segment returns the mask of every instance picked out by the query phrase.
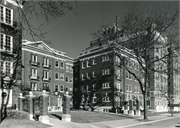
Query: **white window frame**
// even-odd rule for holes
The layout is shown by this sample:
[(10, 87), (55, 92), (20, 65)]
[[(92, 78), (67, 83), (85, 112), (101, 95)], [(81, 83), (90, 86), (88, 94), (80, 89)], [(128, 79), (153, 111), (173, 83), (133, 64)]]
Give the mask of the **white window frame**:
[[(56, 71), (54, 76), (55, 80), (59, 80), (59, 73), (57, 72)], [(58, 78), (56, 78), (56, 74), (58, 74)]]
[(102, 75), (109, 75), (110, 73), (110, 69), (106, 69), (102, 70)]
[(109, 57), (109, 55), (105, 54), (107, 55), (103, 55), (102, 58), (102, 62), (104, 62), (110, 60)]
[(96, 75), (94, 71), (92, 73), (94, 78), (95, 76), (96, 78)]
[(67, 75), (66, 77), (65, 80), (66, 78), (65, 82), (68, 83), (69, 83), (69, 77)]
[(37, 63), (38, 60), (36, 59), (38, 59), (36, 54), (31, 54), (31, 60), (33, 63)]
[(110, 83), (108, 82), (104, 82), (106, 83), (102, 83), (102, 87), (103, 89), (110, 88)]
[(82, 76), (82, 81), (86, 80), (84, 79), (85, 75), (84, 74), (80, 75)]
[[(59, 85), (55, 85), (54, 88), (55, 93), (57, 91), (58, 93), (59, 89)], [(56, 88), (57, 86), (57, 90)]]
[[(60, 78), (58, 78), (62, 81), (64, 81), (64, 73), (60, 73)], [(63, 79), (61, 79), (62, 76)]]
[(69, 72), (69, 65), (66, 65), (66, 72)]
[(90, 64), (90, 60), (87, 60), (86, 62), (86, 66), (87, 68), (91, 66)]
[(48, 80), (49, 78), (49, 71), (48, 70), (44, 70), (43, 73), (43, 80)]
[(90, 89), (89, 91), (90, 87), (88, 84), (86, 87), (87, 92), (90, 92)]
[[(0, 19), (0, 22), (13, 26), (13, 9), (8, 8), (2, 5), (0, 5), (0, 11), (1, 11), (1, 6), (3, 9), (3, 14), (0, 14), (3, 16), (3, 20)], [(6, 9), (10, 10), (10, 14), (11, 12), (10, 17), (10, 23), (7, 23), (6, 20), (7, 15), (6, 17), (7, 12), (6, 14)], [(1, 16), (1, 18), (2, 18), (2, 17)], [(1, 12), (0, 12), (0, 13), (1, 13)]]
[[(13, 36), (8, 35), (6, 34), (0, 33), (3, 39), (2, 38), (0, 43), (2, 43), (0, 45), (3, 45), (2, 46), (2, 49), (1, 47), (1, 46), (0, 46), (0, 50), (5, 51), (7, 51), (11, 53), (13, 52)], [(10, 50), (7, 50), (6, 47), (6, 43), (7, 45), (6, 41), (6, 37), (9, 37), (10, 39), (9, 46), (10, 44), (9, 48), (10, 46)]]
[[(55, 60), (55, 64), (55, 67), (58, 68), (59, 68), (59, 62), (59, 60)], [(56, 64), (57, 64), (58, 64), (58, 66), (56, 66)], [(57, 63), (56, 62), (58, 62)]]
[(121, 86), (120, 82), (117, 82), (117, 91), (120, 91), (121, 87)]
[(94, 57), (93, 60), (93, 65), (96, 65), (97, 64), (97, 60), (96, 59), (98, 58)]
[(49, 67), (49, 58), (45, 57), (44, 58), (44, 65), (42, 66)]
[(132, 85), (129, 85), (129, 92), (132, 92)]
[(31, 85), (31, 90), (33, 91), (37, 91), (38, 89), (38, 83), (36, 82), (32, 82), (30, 83)]
[(37, 69), (35, 68), (31, 68), (31, 78), (37, 78), (38, 74), (37, 76)]
[(90, 79), (90, 78), (89, 74), (91, 73), (86, 73), (86, 78), (89, 79)]
[(127, 83), (126, 85), (125, 89), (126, 87), (126, 92), (129, 92), (129, 85)]
[(64, 85), (60, 85), (59, 91), (62, 92), (64, 92)]
[(71, 65), (69, 68), (70, 68), (70, 73), (73, 73), (73, 69)]
[(63, 69), (64, 69), (64, 62), (62, 60), (60, 63), (60, 68)]
[(92, 102), (95, 103), (96, 103), (97, 98), (95, 93), (92, 98)]
[(107, 93), (106, 93), (104, 97), (103, 102), (110, 102), (110, 99)]
[(86, 68), (83, 60), (82, 63), (81, 61), (82, 69)]
[(1, 61), (0, 62), (2, 62), (2, 65), (0, 65), (1, 66), (3, 67), (1, 67), (2, 73), (8, 73), (5, 71), (7, 71), (6, 67), (7, 69), (6, 63), (9, 63), (9, 71), (10, 69), (9, 74), (12, 75), (13, 73), (13, 62), (7, 61), (3, 61), (5, 62)]

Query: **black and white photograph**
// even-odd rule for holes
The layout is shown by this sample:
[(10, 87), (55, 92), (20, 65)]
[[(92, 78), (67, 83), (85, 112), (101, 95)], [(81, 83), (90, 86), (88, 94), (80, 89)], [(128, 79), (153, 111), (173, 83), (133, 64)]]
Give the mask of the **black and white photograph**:
[(0, 0), (0, 105), (1, 109), (0, 114), (0, 128), (175, 128), (180, 127), (180, 35), (179, 6), (180, 8), (180, 1), (161, 0), (157, 1), (151, 0), (144, 0), (138, 1), (134, 0), (101, 0), (97, 1), (93, 0)]

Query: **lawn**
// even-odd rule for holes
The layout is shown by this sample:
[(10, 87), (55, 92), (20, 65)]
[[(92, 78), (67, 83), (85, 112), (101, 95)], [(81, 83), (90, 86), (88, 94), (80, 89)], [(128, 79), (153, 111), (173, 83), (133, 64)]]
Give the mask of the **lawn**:
[[(105, 121), (116, 120), (127, 119), (127, 117), (124, 117), (120, 115), (115, 114), (117, 115), (107, 113), (99, 112), (84, 111), (82, 110), (75, 110), (70, 112), (71, 117), (71, 121), (73, 122), (80, 123), (85, 123), (100, 122)], [(50, 115), (49, 116), (53, 118), (59, 118), (61, 121), (62, 112), (52, 112), (48, 114)]]
[(32, 121), (24, 119), (8, 119), (4, 120), (0, 126), (0, 128), (49, 128), (50, 126), (51, 125), (47, 125), (42, 123), (38, 121)]

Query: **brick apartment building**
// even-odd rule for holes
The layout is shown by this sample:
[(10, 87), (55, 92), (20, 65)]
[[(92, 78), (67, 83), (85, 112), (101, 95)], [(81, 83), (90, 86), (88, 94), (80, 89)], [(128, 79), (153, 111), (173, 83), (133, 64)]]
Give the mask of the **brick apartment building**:
[[(102, 41), (97, 40), (90, 42), (90, 47), (86, 48), (75, 61), (74, 66), (74, 106), (78, 108), (80, 107), (84, 107), (87, 109), (95, 109), (99, 111), (104, 111), (106, 112), (112, 110), (112, 108), (117, 108), (117, 106), (123, 106), (124, 103), (129, 100), (134, 100), (135, 98), (139, 99), (142, 107), (143, 105), (143, 97), (138, 83), (132, 75), (130, 75), (122, 65), (120, 58), (116, 55), (114, 50), (108, 46), (107, 40)], [(140, 73), (139, 65), (135, 59), (129, 59), (131, 60), (126, 59), (126, 65), (132, 70), (136, 73)], [(124, 49), (124, 57), (131, 56), (132, 54), (128, 49)]]
[[(23, 7), (23, 3), (25, 2), (20, 2), (17, 4), (15, 0), (2, 0), (0, 3), (0, 37), (1, 35), (0, 42), (0, 59), (1, 73), (0, 78), (1, 76), (1, 89), (4, 88), (9, 88), (8, 84), (9, 84), (11, 79), (17, 80), (16, 81), (16, 83), (13, 82), (13, 84), (20, 85), (21, 83), (21, 63), (20, 61), (21, 55), (22, 29), (20, 13), (18, 10), (18, 9)], [(14, 91), (15, 88), (11, 88), (9, 96), (9, 100), (8, 107), (10, 107), (15, 104), (17, 105), (18, 90)], [(8, 93), (5, 89), (3, 90), (7, 93)], [(1, 100), (0, 100), (1, 103), (3, 101)], [(0, 90), (1, 92), (2, 94), (2, 90)]]
[[(82, 107), (86, 107), (91, 109), (97, 107), (101, 111), (108, 111), (112, 108), (118, 106), (122, 106), (127, 101), (135, 98), (140, 100), (140, 104), (143, 108), (143, 98), (140, 87), (139, 83), (128, 73), (122, 65), (120, 59), (113, 53), (116, 52), (107, 45), (111, 42), (118, 42), (118, 44), (125, 44), (128, 40), (127, 36), (120, 33), (115, 33), (117, 29), (115, 25), (110, 28), (109, 38), (100, 39), (90, 42), (90, 47), (86, 48), (80, 55), (76, 60), (74, 66), (74, 104), (77, 108)], [(167, 73), (159, 73), (164, 69), (169, 69), (174, 70), (173, 65), (177, 67), (177, 61), (169, 61), (174, 63), (169, 65), (165, 63), (159, 61), (155, 63), (152, 63), (153, 69), (160, 72), (154, 72), (151, 74), (147, 83), (148, 84), (147, 91), (147, 105), (148, 109), (159, 112), (168, 111), (168, 102), (166, 98), (161, 95), (161, 91), (166, 92), (174, 97), (174, 103), (179, 103), (179, 90), (180, 86), (179, 81), (179, 76), (177, 73), (173, 75), (167, 75)], [(132, 58), (133, 54), (132, 50), (123, 47), (123, 55), (125, 58), (126, 67), (130, 68), (134, 72), (142, 76), (141, 71), (138, 61)], [(152, 50), (149, 51), (148, 56), (150, 58), (161, 58), (167, 50), (167, 48), (163, 49), (162, 45), (168, 41), (166, 37), (160, 35), (160, 41), (152, 46)], [(155, 33), (159, 35), (157, 31)], [(173, 60), (179, 60), (174, 58)], [(169, 92), (167, 91), (172, 90)]]
[(70, 95), (72, 95), (73, 85), (73, 68), (72, 70), (73, 63), (73, 59), (66, 55), (66, 53), (58, 50), (56, 50), (48, 46), (48, 45), (41, 41), (32, 42), (25, 40), (23, 40), (22, 47), (22, 64), (24, 67), (22, 70), (22, 80), (23, 90), (30, 90), (34, 92), (38, 92), (44, 90), (45, 90), (53, 94), (62, 94), (66, 91), (68, 90)]

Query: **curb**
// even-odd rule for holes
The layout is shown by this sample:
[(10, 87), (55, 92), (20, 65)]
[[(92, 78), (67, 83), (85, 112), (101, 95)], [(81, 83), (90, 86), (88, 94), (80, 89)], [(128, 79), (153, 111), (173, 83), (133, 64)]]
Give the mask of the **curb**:
[(170, 119), (179, 118), (180, 116), (175, 116), (177, 117), (166, 118), (158, 120), (151, 121), (147, 122), (145, 122), (134, 124), (128, 125), (117, 127), (115, 128), (124, 128), (134, 126), (141, 125), (145, 124), (158, 122), (161, 121)]

